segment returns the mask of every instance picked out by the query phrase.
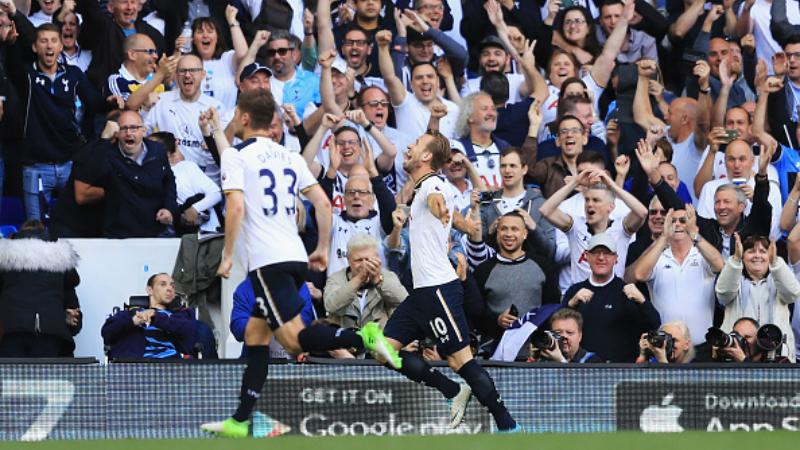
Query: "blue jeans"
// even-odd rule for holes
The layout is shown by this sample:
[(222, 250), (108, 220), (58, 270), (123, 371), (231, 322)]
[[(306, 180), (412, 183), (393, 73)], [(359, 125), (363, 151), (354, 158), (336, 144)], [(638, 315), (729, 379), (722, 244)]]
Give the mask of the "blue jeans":
[(65, 187), (72, 168), (72, 161), (59, 164), (44, 163), (29, 165), (23, 167), (23, 198), (27, 220), (35, 219), (38, 220), (43, 220), (40, 204), (40, 180), (41, 182), (41, 189), (46, 203), (45, 208), (51, 202), (53, 191), (59, 191)]

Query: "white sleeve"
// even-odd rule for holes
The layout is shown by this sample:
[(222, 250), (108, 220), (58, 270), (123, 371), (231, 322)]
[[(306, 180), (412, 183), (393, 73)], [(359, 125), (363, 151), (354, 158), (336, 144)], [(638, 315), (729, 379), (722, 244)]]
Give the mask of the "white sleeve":
[(697, 215), (704, 218), (713, 219), (715, 218), (715, 214), (713, 208), (715, 192), (711, 192), (717, 187), (715, 185), (713, 190), (710, 183), (706, 183), (702, 189), (697, 204)]
[(292, 163), (296, 172), (299, 192), (303, 192), (310, 187), (318, 183), (317, 179), (312, 174), (305, 161), (301, 155), (296, 153), (291, 153)]
[(158, 119), (159, 103), (156, 103), (147, 113), (144, 118), (144, 124), (146, 128), (148, 135), (158, 131)]
[(221, 162), (221, 178), (223, 191), (245, 191), (245, 186), (244, 180), (245, 176), (245, 164), (239, 152), (230, 150), (222, 153)]
[(211, 208), (222, 200), (222, 197), (219, 186), (201, 170), (196, 164), (192, 163), (190, 171), (192, 172), (191, 177), (191, 181), (196, 192), (203, 192), (204, 198), (196, 203), (194, 206), (198, 211), (203, 211)]

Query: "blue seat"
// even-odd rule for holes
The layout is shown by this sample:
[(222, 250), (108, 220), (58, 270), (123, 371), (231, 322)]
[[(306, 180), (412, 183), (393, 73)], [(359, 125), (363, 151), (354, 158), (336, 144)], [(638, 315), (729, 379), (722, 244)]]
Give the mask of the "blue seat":
[(0, 208), (0, 224), (7, 225), (12, 225), (17, 228), (25, 221), (26, 217), (23, 203), (20, 197), (13, 196), (4, 196), (2, 199), (2, 205)]
[(0, 225), (0, 235), (5, 238), (9, 238), (12, 234), (17, 232), (18, 231), (16, 226), (12, 225)]

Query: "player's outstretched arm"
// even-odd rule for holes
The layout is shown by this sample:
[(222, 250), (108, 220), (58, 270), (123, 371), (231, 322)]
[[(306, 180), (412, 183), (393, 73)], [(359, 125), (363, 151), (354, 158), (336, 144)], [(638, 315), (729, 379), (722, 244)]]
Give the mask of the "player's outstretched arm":
[(450, 211), (448, 210), (444, 196), (440, 193), (435, 192), (428, 195), (427, 200), (427, 206), (431, 213), (445, 225), (449, 224), (450, 218)]
[(240, 228), (245, 215), (244, 202), (244, 196), (243, 191), (229, 191), (225, 192), (226, 204), (224, 250), (222, 260), (217, 272), (218, 275), (224, 278), (228, 278), (233, 265), (233, 255)]
[(302, 193), (309, 199), (314, 207), (318, 231), (318, 241), (317, 246), (313, 253), (309, 256), (309, 266), (312, 270), (319, 271), (323, 271), (327, 268), (327, 264), (331, 233), (332, 211), (330, 201), (319, 184), (315, 184)]

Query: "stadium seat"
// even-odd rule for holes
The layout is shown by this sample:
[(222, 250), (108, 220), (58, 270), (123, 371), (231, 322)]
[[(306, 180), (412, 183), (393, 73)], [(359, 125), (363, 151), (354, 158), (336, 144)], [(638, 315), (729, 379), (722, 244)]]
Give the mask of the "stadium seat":
[(4, 238), (10, 238), (10, 236), (18, 231), (17, 227), (13, 225), (0, 225), (0, 235)]

